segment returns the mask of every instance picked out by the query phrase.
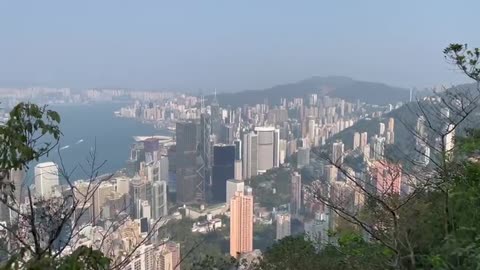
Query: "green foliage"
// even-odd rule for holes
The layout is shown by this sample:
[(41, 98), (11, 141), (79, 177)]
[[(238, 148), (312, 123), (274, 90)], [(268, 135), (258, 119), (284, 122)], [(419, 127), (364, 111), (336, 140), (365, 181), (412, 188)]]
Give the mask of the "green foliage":
[[(48, 154), (56, 144), (60, 138), (61, 134), (58, 124), (60, 123), (60, 117), (58, 113), (49, 109), (45, 106), (41, 107), (37, 105), (29, 103), (18, 103), (10, 113), (10, 118), (4, 125), (0, 126), (0, 136), (2, 139), (2, 143), (0, 146), (0, 169), (4, 170), (15, 169), (23, 169), (30, 161), (37, 160), (42, 156)], [(52, 136), (54, 143), (44, 140), (40, 142), (46, 136)]]
[(42, 270), (46, 269), (59, 270), (104, 270), (109, 269), (111, 261), (110, 259), (105, 257), (100, 251), (85, 246), (81, 246), (68, 256), (62, 257), (41, 256), (41, 257), (31, 259), (25, 263), (22, 263), (18, 256), (24, 256), (24, 254), (18, 254), (12, 257), (4, 266), (0, 268), (2, 270), (15, 270), (19, 269), (34, 270)]

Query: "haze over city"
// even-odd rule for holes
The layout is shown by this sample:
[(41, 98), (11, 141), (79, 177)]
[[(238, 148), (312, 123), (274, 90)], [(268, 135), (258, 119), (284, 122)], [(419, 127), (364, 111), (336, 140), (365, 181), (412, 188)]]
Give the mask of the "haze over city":
[(112, 1), (83, 1), (71, 3), (63, 1), (0, 1), (0, 12), (0, 80), (0, 86), (44, 86), (48, 87), (153, 89), (198, 92), (212, 92), (216, 88), (219, 92), (266, 88), (279, 84), (294, 82), (314, 76), (346, 75), (358, 80), (381, 82), (396, 86), (421, 88), (465, 82), (462, 76), (452, 69), (439, 54), (451, 42), (480, 44), (480, 38), (476, 34), (476, 14), (480, 6), (479, 1), (404, 1), (392, 3), (378, 0), (368, 1), (240, 1), (231, 3), (220, 1), (171, 2), (167, 1), (146, 1), (141, 3)]
[(413, 270), (480, 269), (480, 182), (480, 39), (477, 34), (479, 2), (473, 1), (246, 1), (76, 1), (36, 1), (32, 3), (0, 0), (0, 270), (84, 270)]

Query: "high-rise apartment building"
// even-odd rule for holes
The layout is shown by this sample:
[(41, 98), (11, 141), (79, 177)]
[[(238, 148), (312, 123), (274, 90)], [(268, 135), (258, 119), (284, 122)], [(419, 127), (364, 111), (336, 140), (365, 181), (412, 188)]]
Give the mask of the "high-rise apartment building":
[(43, 162), (45, 163), (40, 163), (35, 166), (35, 188), (37, 196), (45, 198), (51, 198), (54, 194), (54, 187), (59, 185), (59, 175), (58, 168), (56, 164), (52, 162)]
[(368, 142), (368, 133), (366, 132), (362, 132), (360, 135), (360, 148), (363, 148)]
[(379, 123), (379, 136), (384, 136), (385, 130), (385, 124), (383, 123)]
[(360, 146), (360, 134), (359, 132), (355, 132), (353, 138), (353, 150), (355, 150), (359, 148)]
[(277, 241), (283, 239), (283, 238), (291, 235), (291, 217), (289, 213), (280, 213), (276, 215), (276, 239)]
[(309, 165), (310, 161), (310, 148), (306, 147), (301, 147), (298, 149), (297, 156), (297, 168), (300, 169), (304, 167), (305, 166)]
[(372, 157), (374, 160), (380, 160), (384, 158), (385, 141), (385, 137), (382, 137), (374, 136), (372, 142), (373, 146), (373, 150)]
[(235, 179), (228, 179), (226, 183), (226, 200), (229, 205), (231, 200), (232, 199), (237, 191), (243, 192), (245, 187), (244, 186), (244, 181)]
[(400, 194), (402, 177), (402, 170), (401, 166), (394, 164), (389, 163), (385, 161), (375, 161), (370, 167), (370, 174), (372, 178), (372, 182), (376, 189), (376, 192), (381, 195), (394, 194)]
[(291, 188), (290, 207), (292, 215), (297, 215), (300, 213), (302, 206), (302, 186), (301, 175), (297, 172), (293, 172), (292, 176), (291, 177)]
[(339, 166), (339, 165), (343, 164), (344, 149), (344, 145), (343, 142), (339, 141), (332, 143), (332, 162), (337, 165)]
[(233, 257), (238, 258), (240, 254), (251, 252), (253, 251), (253, 201), (252, 190), (250, 187), (246, 187), (244, 192), (236, 192), (230, 203), (230, 255)]

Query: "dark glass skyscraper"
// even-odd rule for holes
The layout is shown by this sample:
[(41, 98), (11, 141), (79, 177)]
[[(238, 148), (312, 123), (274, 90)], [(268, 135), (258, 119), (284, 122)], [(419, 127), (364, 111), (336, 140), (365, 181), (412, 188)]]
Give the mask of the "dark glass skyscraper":
[(203, 163), (200, 150), (201, 132), (200, 123), (193, 121), (189, 121), (187, 122), (178, 122), (176, 125), (176, 159), (175, 163), (176, 167), (176, 181), (177, 203), (185, 204), (204, 200), (204, 183), (200, 172), (203, 167)]
[(219, 202), (226, 202), (226, 180), (235, 178), (234, 177), (235, 149), (235, 145), (214, 145), (214, 158), (212, 170), (212, 190), (213, 200)]

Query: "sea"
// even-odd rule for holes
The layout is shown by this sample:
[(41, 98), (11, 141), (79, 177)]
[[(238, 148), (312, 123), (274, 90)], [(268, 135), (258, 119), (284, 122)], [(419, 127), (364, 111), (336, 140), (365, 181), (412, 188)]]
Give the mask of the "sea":
[[(88, 179), (92, 170), (93, 156), (95, 156), (95, 163), (93, 167), (100, 175), (106, 173), (113, 173), (125, 167), (126, 163), (130, 156), (130, 147), (134, 141), (133, 136), (146, 136), (161, 135), (172, 136), (171, 132), (167, 130), (157, 130), (153, 125), (144, 123), (134, 119), (116, 117), (113, 113), (128, 103), (94, 103), (96, 104), (60, 105), (51, 105), (50, 108), (58, 112), (61, 117), (60, 129), (63, 134), (57, 147), (47, 156), (42, 157), (39, 162), (53, 161), (70, 176), (70, 180)], [(30, 162), (27, 174), (27, 183), (33, 183), (34, 167), (38, 162)], [(96, 155), (91, 155), (94, 151)]]

